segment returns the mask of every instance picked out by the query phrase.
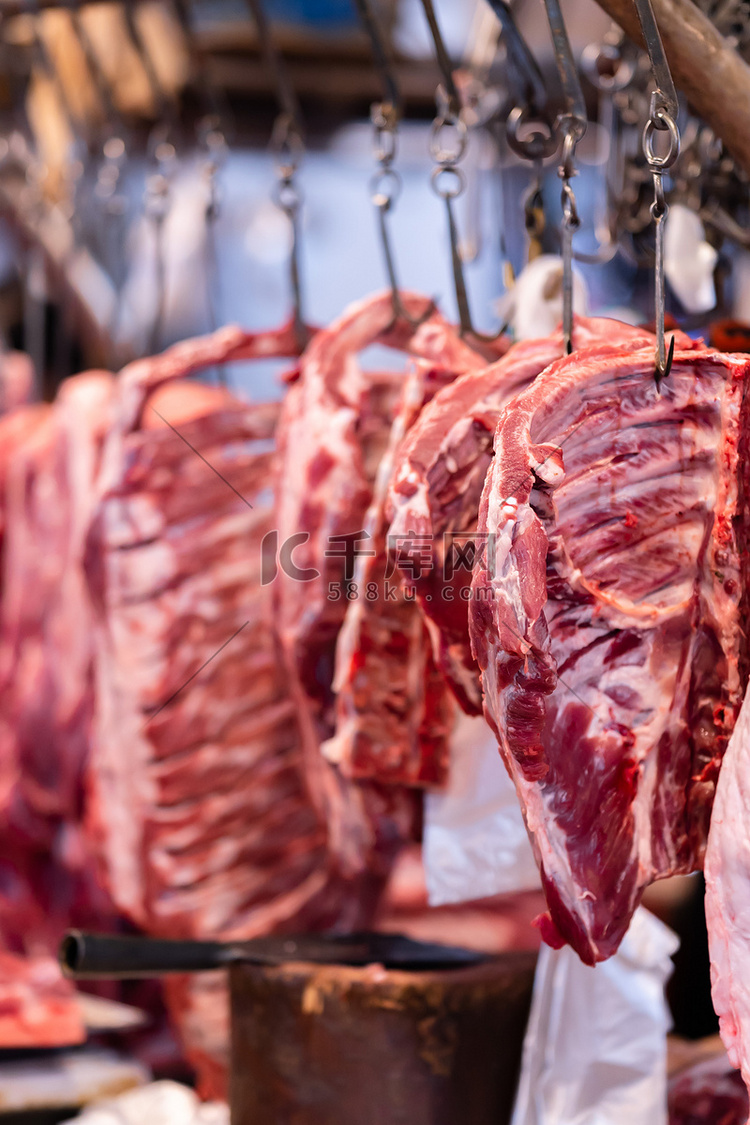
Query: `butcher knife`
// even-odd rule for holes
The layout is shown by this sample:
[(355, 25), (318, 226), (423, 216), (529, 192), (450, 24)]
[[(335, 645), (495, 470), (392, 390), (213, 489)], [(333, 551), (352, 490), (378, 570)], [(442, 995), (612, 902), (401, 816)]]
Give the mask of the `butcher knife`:
[(220, 969), (239, 962), (271, 966), (294, 962), (359, 966), (377, 963), (387, 968), (408, 971), (431, 971), (476, 965), (492, 959), (490, 954), (455, 946), (417, 941), (396, 933), (365, 932), (348, 934), (280, 935), (228, 943), (214, 941), (170, 940), (128, 935), (104, 935), (69, 930), (61, 942), (59, 958), (64, 975), (73, 979), (151, 977), (171, 973), (189, 973)]

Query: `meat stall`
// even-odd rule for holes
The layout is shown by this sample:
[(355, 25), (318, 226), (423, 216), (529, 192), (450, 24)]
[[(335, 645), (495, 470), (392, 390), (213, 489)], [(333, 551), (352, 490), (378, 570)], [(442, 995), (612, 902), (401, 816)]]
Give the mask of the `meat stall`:
[(744, 0), (460, 0), (38, 0), (0, 1), (0, 1121), (190, 1125), (745, 1125), (750, 1107), (748, 710), (750, 275), (750, 26)]

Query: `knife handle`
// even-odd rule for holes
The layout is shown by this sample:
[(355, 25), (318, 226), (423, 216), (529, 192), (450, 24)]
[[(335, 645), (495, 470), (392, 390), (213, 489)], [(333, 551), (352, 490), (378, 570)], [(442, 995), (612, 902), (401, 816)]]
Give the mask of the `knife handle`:
[(222, 968), (238, 958), (234, 946), (215, 941), (169, 940), (127, 935), (103, 935), (71, 930), (63, 936), (58, 955), (63, 973), (66, 977), (76, 979), (108, 978), (123, 979), (158, 976), (168, 973), (197, 972)]

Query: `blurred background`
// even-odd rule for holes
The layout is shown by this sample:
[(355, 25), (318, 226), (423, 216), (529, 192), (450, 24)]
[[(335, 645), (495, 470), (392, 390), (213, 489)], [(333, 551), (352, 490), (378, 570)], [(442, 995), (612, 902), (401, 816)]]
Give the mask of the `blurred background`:
[[(446, 67), (439, 64), (421, 0), (378, 0), (372, 4), (388, 58), (385, 68), (352, 0), (161, 0), (0, 0), (0, 414), (27, 401), (52, 403), (67, 378), (89, 368), (113, 371), (182, 340), (231, 324), (258, 331), (280, 328), (295, 312), (310, 326), (328, 325), (351, 302), (388, 287), (387, 251), (402, 288), (430, 295), (451, 321), (459, 315), (445, 204), (435, 191), (435, 114), (445, 107)], [(514, 53), (488, 0), (434, 0), (461, 105), (467, 144), (459, 162), (463, 189), (455, 201), (456, 239), (475, 329), (538, 336), (549, 329), (533, 319), (539, 306), (552, 305), (550, 328), (559, 320), (560, 188), (558, 147), (544, 144), (564, 103), (542, 0), (513, 0), (506, 10), (528, 55)], [(649, 108), (650, 63), (593, 0), (566, 0), (564, 15), (584, 94), (588, 127), (577, 147), (574, 189), (581, 223), (574, 237), (577, 308), (641, 324), (654, 318), (653, 184), (640, 147)], [(686, 332), (710, 336), (719, 346), (750, 349), (750, 224), (747, 177), (724, 145), (681, 99), (682, 153), (665, 181), (670, 209), (666, 248), (667, 312)], [(51, 950), (63, 919), (133, 929), (96, 890), (95, 866), (56, 811), (43, 830), (0, 824), (0, 949), (18, 956)], [(219, 1096), (226, 1090), (226, 995), (209, 984), (190, 1025), (170, 1026), (159, 987), (142, 983), (93, 989), (113, 1007), (88, 1010), (88, 1027), (99, 1044), (125, 1046), (129, 1065), (192, 1082)], [(428, 939), (451, 937), (491, 949), (536, 949), (539, 937), (529, 924), (542, 905), (537, 890), (489, 907), (428, 909), (418, 847), (399, 866), (379, 921)], [(650, 887), (646, 904), (682, 936), (669, 994), (677, 1035), (698, 1041), (718, 1030), (710, 999), (701, 875)], [(280, 362), (232, 363), (228, 385), (242, 402), (279, 399)], [(700, 0), (728, 42), (750, 59), (750, 20), (746, 0)], [(385, 140), (394, 147), (392, 162), (372, 121), (390, 93), (383, 80), (396, 84), (400, 112)], [(210, 1009), (221, 1026), (204, 1058), (199, 1023)], [(43, 776), (58, 749), (41, 740), (35, 769)], [(519, 111), (521, 143), (515, 143), (507, 124), (512, 111)], [(120, 1072), (110, 1081), (141, 1082), (146, 1071)], [(0, 755), (0, 795), (14, 787)], [(14, 351), (29, 357), (19, 369), (6, 361)], [(28, 923), (28, 888), (33, 888), (34, 922)]]

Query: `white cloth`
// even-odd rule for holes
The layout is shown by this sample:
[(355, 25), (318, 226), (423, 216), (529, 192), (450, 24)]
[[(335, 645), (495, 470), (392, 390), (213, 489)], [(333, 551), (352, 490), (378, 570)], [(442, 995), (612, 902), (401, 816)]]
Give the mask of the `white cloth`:
[(703, 222), (695, 212), (680, 204), (672, 204), (669, 208), (664, 235), (664, 263), (665, 275), (670, 287), (688, 313), (699, 313), (711, 311), (716, 305), (714, 273), (718, 259), (718, 251), (706, 241)]
[(429, 901), (433, 906), (538, 888), (540, 880), (514, 788), (502, 761), (496, 739), (484, 718), (460, 715), (452, 738), (450, 781), (446, 792), (426, 795), (423, 853)]

